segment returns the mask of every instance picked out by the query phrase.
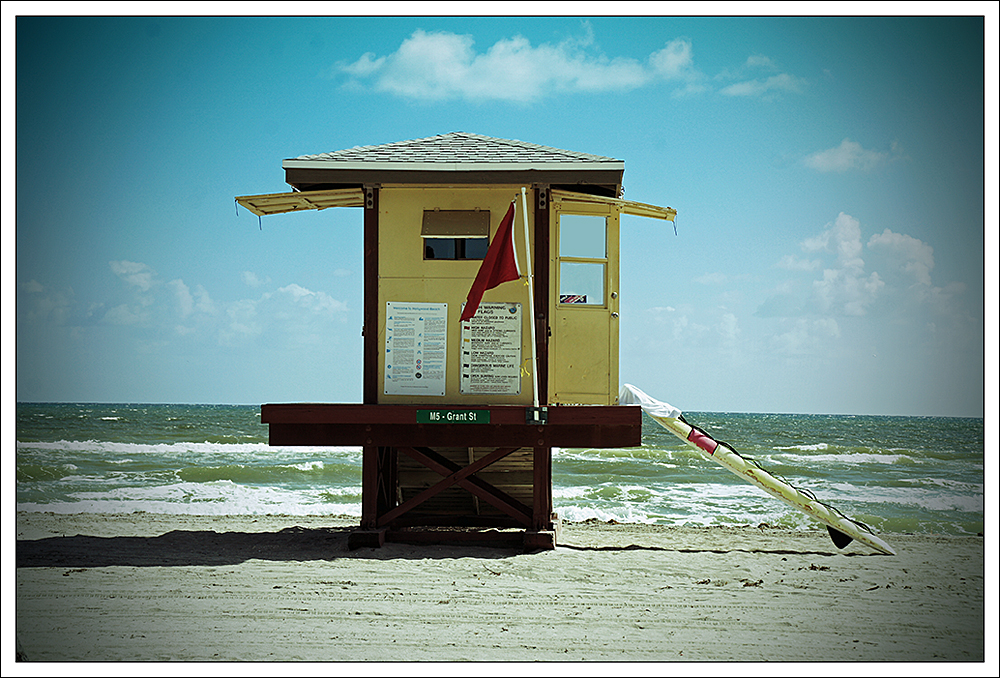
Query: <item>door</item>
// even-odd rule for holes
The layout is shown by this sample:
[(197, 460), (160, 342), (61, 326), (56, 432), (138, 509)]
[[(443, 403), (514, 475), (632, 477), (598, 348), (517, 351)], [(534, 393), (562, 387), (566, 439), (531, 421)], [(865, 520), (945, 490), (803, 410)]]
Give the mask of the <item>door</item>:
[(552, 404), (616, 404), (618, 389), (618, 287), (619, 212), (617, 206), (610, 204), (553, 200), (550, 210), (550, 239), (553, 254), (550, 269), (550, 299), (551, 335), (549, 339), (549, 399)]

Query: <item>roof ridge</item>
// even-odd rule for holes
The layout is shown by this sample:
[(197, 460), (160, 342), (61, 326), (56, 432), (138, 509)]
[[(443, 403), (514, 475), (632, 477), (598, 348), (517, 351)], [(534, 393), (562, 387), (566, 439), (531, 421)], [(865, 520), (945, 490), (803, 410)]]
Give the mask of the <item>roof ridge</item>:
[[(299, 161), (313, 160), (367, 162), (465, 162), (617, 162), (621, 161), (610, 157), (574, 151), (512, 139), (507, 139), (460, 131), (454, 131), (431, 136), (372, 145), (359, 146), (325, 153), (304, 155), (291, 159)], [(499, 146), (509, 149), (507, 156), (496, 152)]]

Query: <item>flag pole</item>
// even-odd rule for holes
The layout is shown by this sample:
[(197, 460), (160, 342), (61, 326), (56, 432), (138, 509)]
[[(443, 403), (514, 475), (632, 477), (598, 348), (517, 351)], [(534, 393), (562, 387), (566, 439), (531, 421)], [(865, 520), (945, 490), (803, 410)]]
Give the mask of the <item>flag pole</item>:
[(531, 341), (531, 350), (533, 389), (533, 404), (536, 411), (534, 418), (538, 419), (539, 397), (538, 389), (537, 358), (536, 325), (533, 280), (533, 270), (531, 260), (531, 249), (528, 225), (528, 214), (526, 198), (526, 188), (521, 186), (521, 197), (523, 216), (526, 257), (526, 271), (529, 295), (529, 322)]

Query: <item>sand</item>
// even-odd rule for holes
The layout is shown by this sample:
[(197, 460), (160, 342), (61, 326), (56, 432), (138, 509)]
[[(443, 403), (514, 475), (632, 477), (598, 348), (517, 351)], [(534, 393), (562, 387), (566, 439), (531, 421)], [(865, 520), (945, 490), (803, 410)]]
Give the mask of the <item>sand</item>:
[[(18, 641), (30, 661), (638, 661), (971, 662), (963, 673), (989, 672), (996, 653), (984, 645), (984, 538), (975, 536), (883, 535), (899, 555), (878, 555), (860, 544), (838, 551), (824, 531), (794, 532), (764, 528), (683, 528), (595, 523), (564, 524), (556, 550), (531, 553), (484, 546), (386, 544), (383, 548), (347, 549), (347, 534), (358, 525), (354, 518), (283, 516), (200, 516), (19, 513), (17, 517), (16, 630)], [(990, 625), (995, 632), (995, 609), (991, 600)]]

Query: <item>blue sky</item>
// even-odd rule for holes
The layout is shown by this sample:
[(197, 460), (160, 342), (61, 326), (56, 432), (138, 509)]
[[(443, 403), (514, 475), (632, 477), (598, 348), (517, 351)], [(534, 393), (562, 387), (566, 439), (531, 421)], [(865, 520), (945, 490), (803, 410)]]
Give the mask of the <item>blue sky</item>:
[[(624, 159), (626, 198), (677, 208), (676, 236), (669, 223), (626, 216), (622, 221), (621, 379), (685, 410), (984, 416), (984, 388), (995, 393), (996, 284), (983, 276), (996, 254), (995, 228), (985, 233), (985, 218), (996, 218), (996, 191), (984, 194), (985, 166), (996, 185), (996, 5), (962, 5), (983, 18), (709, 18), (645, 17), (19, 18), (16, 22), (16, 154), (10, 152), (11, 104), (4, 103), (5, 161), (16, 166), (16, 267), (9, 266), (11, 229), (4, 228), (4, 345), (16, 327), (16, 397), (18, 401), (259, 403), (293, 401), (361, 402), (361, 210), (340, 209), (257, 218), (233, 203), (237, 195), (284, 191), (283, 158), (463, 131)], [(989, 346), (991, 377), (984, 387), (984, 347)], [(4, 44), (15, 27), (4, 16)]]

